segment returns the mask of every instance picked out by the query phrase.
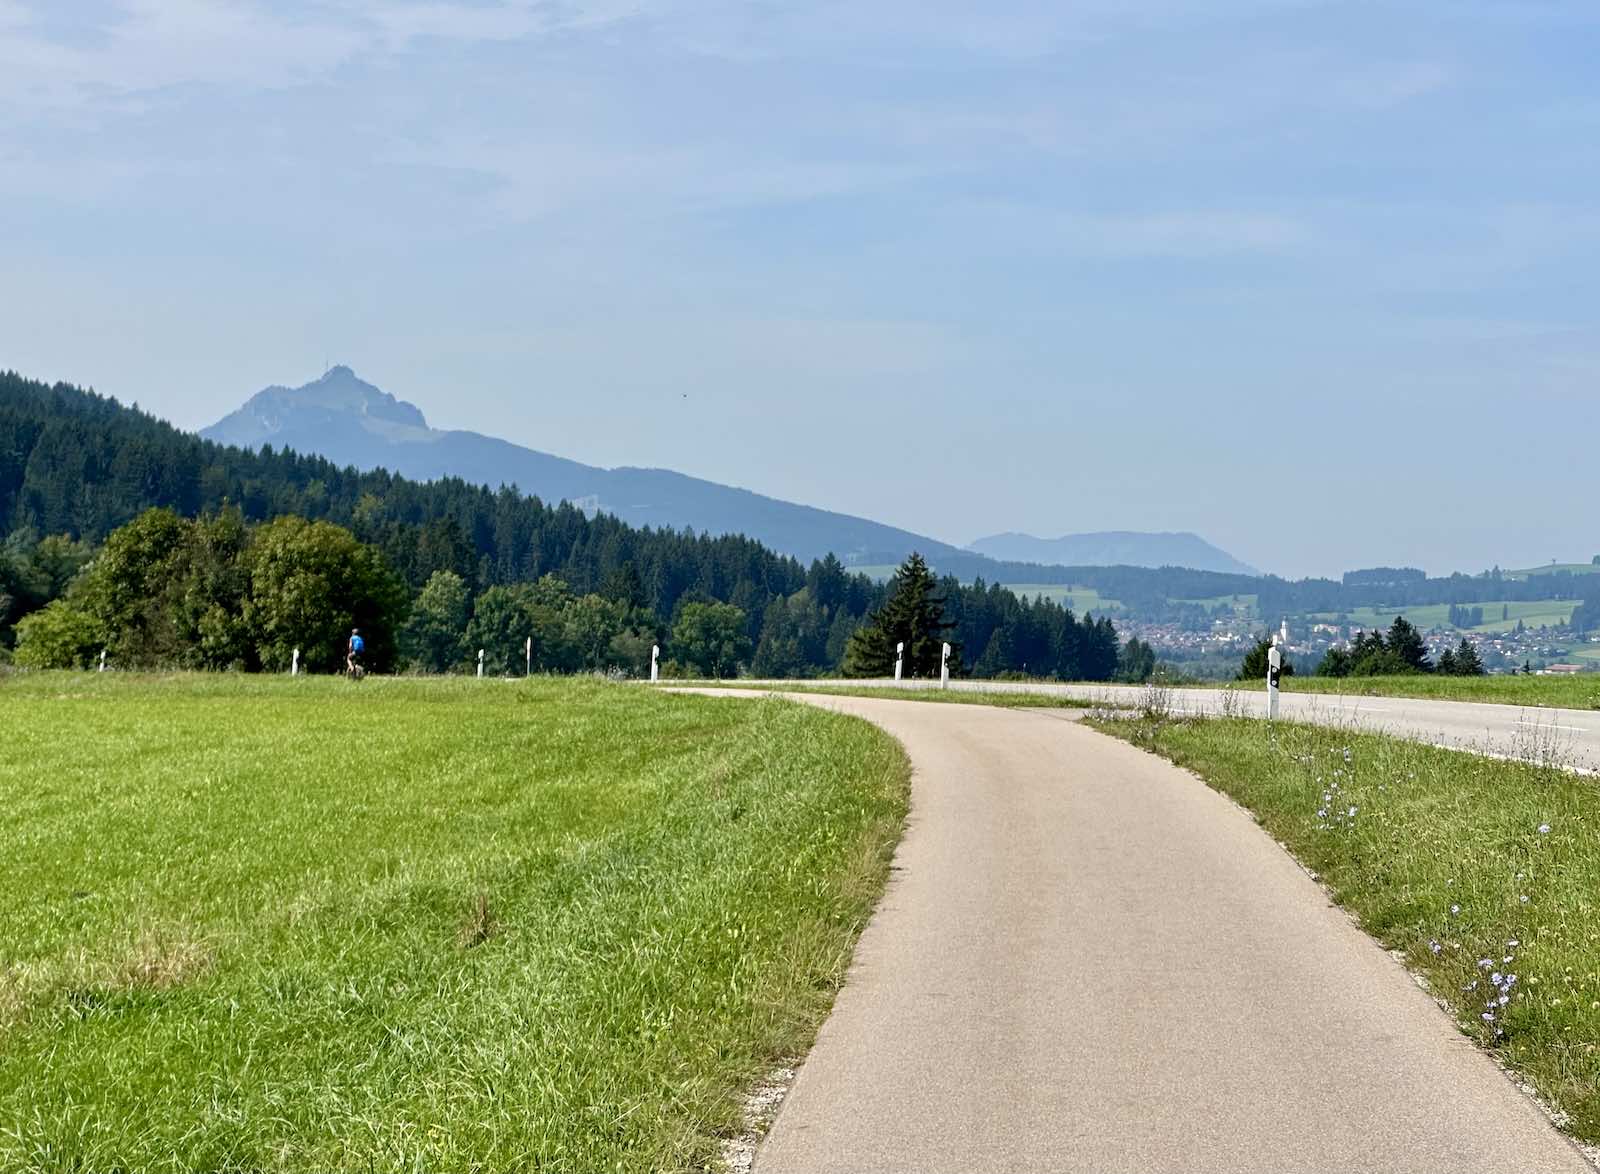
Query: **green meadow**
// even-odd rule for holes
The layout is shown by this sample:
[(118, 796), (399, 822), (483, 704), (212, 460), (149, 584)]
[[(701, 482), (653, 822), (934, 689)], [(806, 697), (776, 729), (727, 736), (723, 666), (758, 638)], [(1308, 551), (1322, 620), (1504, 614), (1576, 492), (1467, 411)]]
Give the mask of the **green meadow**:
[(48, 674), (0, 677), (0, 803), (0, 1170), (692, 1171), (716, 1165), (722, 1139), (740, 1126), (745, 1091), (779, 1059), (803, 1053), (829, 1008), (857, 936), (882, 886), (905, 812), (910, 769), (898, 745), (866, 723), (796, 705), (682, 696), (590, 681), (378, 680)]
[(1002, 585), (1020, 597), (1030, 598), (1042, 597), (1072, 609), (1076, 614), (1093, 613), (1097, 615), (1116, 612), (1122, 609), (1121, 601), (1103, 596), (1093, 588), (1080, 585), (1020, 584), (1007, 583)]

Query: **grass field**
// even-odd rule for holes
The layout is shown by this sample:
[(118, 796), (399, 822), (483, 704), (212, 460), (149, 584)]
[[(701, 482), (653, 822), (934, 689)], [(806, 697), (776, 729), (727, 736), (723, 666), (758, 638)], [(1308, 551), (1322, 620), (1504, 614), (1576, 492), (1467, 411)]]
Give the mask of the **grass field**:
[[(1388, 696), (1576, 709), (1600, 709), (1600, 674), (1530, 676), (1506, 674), (1496, 674), (1477, 677), (1462, 677), (1422, 675), (1334, 678), (1298, 675), (1283, 679), (1284, 692), (1335, 694), (1350, 696)], [(1264, 684), (1251, 684), (1251, 688), (1264, 689)]]
[(1084, 586), (1065, 586), (1057, 584), (1018, 584), (1008, 583), (1001, 585), (1020, 597), (1032, 598), (1042, 596), (1064, 606), (1069, 606), (1078, 615), (1091, 612), (1097, 615), (1116, 612), (1122, 609), (1122, 603), (1115, 599), (1101, 596), (1095, 589)]
[[(1573, 611), (1579, 606), (1578, 601), (1497, 601), (1481, 604), (1484, 614), (1484, 623), (1466, 630), (1484, 633), (1507, 631), (1515, 627), (1519, 621), (1529, 627), (1553, 626), (1570, 621)], [(1369, 629), (1389, 627), (1396, 616), (1403, 616), (1412, 624), (1425, 631), (1438, 627), (1449, 627), (1450, 604), (1435, 604), (1394, 608), (1358, 608), (1344, 614), (1344, 622)], [(1320, 613), (1312, 618), (1334, 623), (1339, 617), (1337, 613)]]
[(675, 696), (601, 683), (212, 678), (51, 675), (0, 678), (0, 804), (0, 1170), (677, 1171), (716, 1166), (720, 1137), (739, 1125), (744, 1090), (778, 1058), (803, 1051), (823, 1018), (881, 884), (905, 813), (909, 765), (890, 738), (862, 722), (801, 707)]
[(1568, 1115), (1568, 1129), (1582, 1141), (1600, 1143), (1600, 835), (1600, 790), (1591, 779), (1380, 737), (1300, 726), (1217, 720), (1160, 725), (1114, 721), (1100, 724), (1189, 768), (1257, 815), (1265, 830), (1297, 856), (1384, 947), (1397, 951), (1452, 1009), (1465, 1032), (1529, 1080), (1546, 1100)]
[[(1088, 611), (1097, 614), (1119, 611), (1122, 606), (1118, 600), (1101, 596), (1095, 589), (1085, 586), (1070, 586), (1052, 584), (1004, 583), (999, 585), (1022, 597), (1042, 596), (1065, 606), (1070, 598), (1070, 606), (1079, 616)], [(849, 566), (849, 572), (863, 574), (879, 582), (887, 581), (898, 570), (898, 566), (886, 565)]]

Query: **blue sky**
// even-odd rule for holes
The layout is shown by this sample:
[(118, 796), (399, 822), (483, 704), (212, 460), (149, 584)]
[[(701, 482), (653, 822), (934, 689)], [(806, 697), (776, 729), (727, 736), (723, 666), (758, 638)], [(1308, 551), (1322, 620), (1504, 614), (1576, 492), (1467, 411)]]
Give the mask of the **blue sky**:
[(379, 4), (363, 0), (0, 0), (0, 367), (93, 385), (192, 428), (212, 422), (263, 385), (313, 379), (331, 359), (423, 408), (435, 426), (472, 428), (591, 463), (660, 465), (962, 541), (999, 530), (1193, 529), (1256, 565), (1296, 575), (1385, 562), (1470, 570), (1600, 553), (1600, 5), (1519, 0), (1324, 4), (1279, 0), (805, 3), (638, 0)]

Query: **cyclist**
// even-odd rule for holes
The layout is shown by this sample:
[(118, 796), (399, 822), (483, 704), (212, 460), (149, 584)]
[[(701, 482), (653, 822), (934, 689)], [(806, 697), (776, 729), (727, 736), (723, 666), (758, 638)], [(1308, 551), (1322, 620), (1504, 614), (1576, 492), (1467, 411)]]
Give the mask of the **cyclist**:
[(360, 634), (359, 629), (353, 628), (347, 646), (347, 672), (352, 677), (358, 679), (365, 674), (360, 663), (364, 647), (364, 641)]

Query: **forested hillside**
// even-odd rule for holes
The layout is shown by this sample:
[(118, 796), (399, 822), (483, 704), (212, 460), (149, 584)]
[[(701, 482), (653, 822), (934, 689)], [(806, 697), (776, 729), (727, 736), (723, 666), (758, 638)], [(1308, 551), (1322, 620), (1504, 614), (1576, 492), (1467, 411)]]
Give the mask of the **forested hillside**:
[[(451, 479), (420, 483), (379, 471), (362, 473), (288, 451), (251, 451), (202, 440), (115, 400), (67, 385), (49, 386), (6, 372), (0, 385), (0, 647), (14, 645), (17, 622), (62, 596), (100, 628), (53, 624), (50, 638), (81, 662), (90, 636), (102, 635), (136, 661), (212, 667), (279, 667), (286, 644), (264, 629), (251, 635), (250, 618), (273, 607), (269, 586), (296, 557), (318, 567), (319, 549), (344, 549), (332, 531), (309, 532), (301, 550), (260, 533), (264, 524), (283, 517), (334, 524), (377, 555), (403, 588), (404, 598), (371, 614), (395, 629), (376, 641), (395, 666), (458, 668), (469, 651), (466, 630), (518, 646), (494, 649), (492, 667), (514, 668), (524, 631), (536, 623), (558, 627), (570, 657), (543, 667), (638, 670), (652, 640), (680, 653), (689, 669), (792, 675), (838, 671), (850, 638), (897, 588), (851, 574), (832, 556), (805, 567), (746, 538), (632, 527), (612, 517)], [(1107, 679), (1116, 671), (1118, 643), (1110, 622), (1081, 619), (1050, 601), (1023, 601), (1001, 588), (939, 582), (953, 641), (970, 672)], [(134, 630), (103, 631), (129, 611), (126, 602), (93, 610), (128, 586), (90, 556), (112, 535), (137, 520), (115, 549), (141, 552), (136, 584), (195, 583), (203, 598), (161, 596), (162, 615), (139, 617)], [(440, 614), (469, 624), (456, 643), (405, 646), (417, 617), (442, 599)], [(202, 652), (200, 616), (212, 607), (233, 636)], [(207, 523), (193, 530), (142, 515), (154, 507)], [(220, 532), (228, 534), (226, 558), (218, 554)]]

